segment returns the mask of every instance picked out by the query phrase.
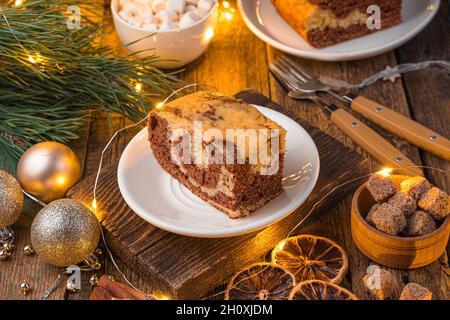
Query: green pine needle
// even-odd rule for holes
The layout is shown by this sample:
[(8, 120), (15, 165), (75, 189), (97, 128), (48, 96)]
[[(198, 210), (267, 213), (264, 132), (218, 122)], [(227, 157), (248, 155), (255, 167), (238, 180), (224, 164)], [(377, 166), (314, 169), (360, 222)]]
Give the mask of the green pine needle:
[[(122, 115), (133, 121), (141, 120), (152, 107), (152, 101), (160, 100), (180, 84), (175, 72), (166, 73), (150, 65), (159, 58), (152, 56), (138, 59), (132, 55), (119, 57), (116, 50), (107, 46), (101, 46), (95, 41), (104, 35), (102, 25), (94, 21), (100, 21), (103, 3), (77, 0), (38, 0), (15, 7), (13, 3), (9, 3), (0, 10), (0, 167), (13, 172), (18, 159), (27, 148), (40, 141), (57, 141), (65, 143), (78, 137), (78, 131), (88, 123), (90, 111), (100, 111)], [(79, 5), (81, 9), (81, 29), (67, 29), (67, 8), (72, 5)], [(142, 85), (143, 91), (136, 90), (135, 85), (139, 81)]]

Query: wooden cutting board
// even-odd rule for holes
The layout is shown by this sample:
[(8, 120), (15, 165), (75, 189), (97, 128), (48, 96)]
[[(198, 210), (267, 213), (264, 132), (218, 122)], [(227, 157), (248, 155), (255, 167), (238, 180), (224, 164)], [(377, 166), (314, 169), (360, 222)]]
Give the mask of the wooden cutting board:
[[(111, 251), (137, 273), (152, 282), (155, 287), (177, 299), (199, 299), (222, 283), (226, 282), (235, 272), (252, 263), (263, 260), (265, 255), (296, 226), (315, 204), (315, 215), (334, 204), (350, 191), (355, 189), (362, 181), (351, 182), (336, 190), (332, 190), (338, 185), (369, 173), (368, 161), (355, 152), (350, 150), (333, 138), (316, 128), (304, 123), (264, 96), (252, 90), (244, 90), (235, 96), (249, 103), (267, 107), (285, 114), (298, 122), (309, 132), (316, 144), (319, 151), (321, 164), (320, 174), (316, 187), (306, 202), (292, 214), (283, 220), (260, 231), (232, 238), (214, 239), (191, 238), (170, 233), (155, 227), (141, 219), (127, 206), (120, 193), (117, 182), (117, 165), (107, 168), (102, 172), (98, 188), (97, 197), (103, 217), (102, 224), (106, 232), (106, 238)], [(89, 204), (91, 203), (94, 178), (93, 175), (80, 182), (69, 192), (68, 196)], [(324, 195), (332, 191), (334, 191), (323, 200)]]

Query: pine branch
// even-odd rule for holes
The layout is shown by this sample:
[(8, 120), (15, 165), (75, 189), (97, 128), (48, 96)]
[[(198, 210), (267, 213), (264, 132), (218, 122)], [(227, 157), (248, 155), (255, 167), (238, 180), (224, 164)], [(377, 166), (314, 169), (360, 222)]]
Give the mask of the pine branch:
[[(15, 7), (12, 3), (0, 10), (0, 168), (14, 169), (17, 160), (26, 149), (37, 142), (51, 140), (65, 143), (78, 137), (77, 133), (89, 120), (89, 112), (93, 110), (120, 114), (135, 122), (143, 118), (152, 107), (155, 101), (159, 101), (180, 84), (175, 72), (166, 73), (150, 65), (159, 58), (152, 56), (138, 59), (133, 56), (118, 56), (115, 49), (107, 46), (101, 46), (95, 41), (103, 35), (102, 25), (96, 21), (101, 21), (102, 2), (73, 0), (38, 0)], [(78, 5), (82, 8), (81, 29), (68, 29), (66, 11), (70, 5)], [(143, 88), (138, 91), (137, 83)]]

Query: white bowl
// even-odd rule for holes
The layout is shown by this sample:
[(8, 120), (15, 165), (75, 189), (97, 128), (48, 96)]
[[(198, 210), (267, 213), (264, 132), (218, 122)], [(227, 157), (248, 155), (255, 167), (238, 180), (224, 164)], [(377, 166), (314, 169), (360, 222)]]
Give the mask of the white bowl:
[[(189, 63), (201, 56), (208, 46), (214, 33), (214, 28), (217, 22), (218, 8), (218, 2), (214, 0), (214, 6), (206, 16), (189, 27), (176, 29), (167, 31), (158, 31), (154, 32), (145, 30), (134, 26), (121, 18), (118, 14), (118, 0), (111, 0), (111, 8), (114, 24), (122, 43), (129, 51), (133, 52), (144, 51), (137, 53), (137, 56), (144, 57), (144, 56), (155, 55), (159, 57), (161, 61), (155, 62), (154, 65), (161, 68), (176, 68)], [(132, 45), (127, 45), (135, 41)]]

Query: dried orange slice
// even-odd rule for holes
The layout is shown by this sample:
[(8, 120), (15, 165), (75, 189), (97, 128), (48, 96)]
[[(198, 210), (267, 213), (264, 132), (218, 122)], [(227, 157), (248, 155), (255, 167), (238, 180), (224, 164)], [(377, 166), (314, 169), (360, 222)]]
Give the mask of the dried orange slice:
[(295, 278), (290, 272), (283, 268), (269, 263), (258, 263), (246, 268), (234, 275), (229, 284), (225, 293), (225, 300), (286, 300), (296, 283)]
[(344, 288), (332, 283), (320, 280), (310, 280), (299, 283), (292, 291), (289, 296), (289, 300), (358, 300), (358, 298), (351, 292)]
[(322, 280), (338, 284), (341, 282), (348, 268), (348, 257), (344, 250), (334, 242), (326, 238), (312, 235), (300, 235), (294, 237), (288, 238), (282, 241), (276, 246), (272, 252), (272, 263), (282, 266), (295, 275), (297, 282), (309, 280)]

